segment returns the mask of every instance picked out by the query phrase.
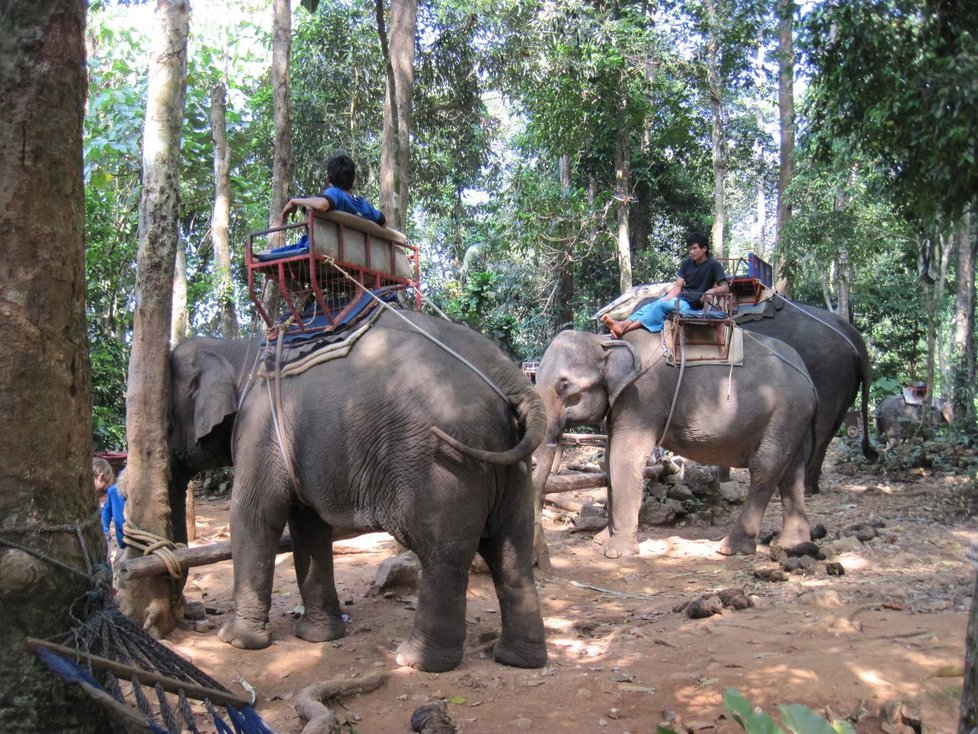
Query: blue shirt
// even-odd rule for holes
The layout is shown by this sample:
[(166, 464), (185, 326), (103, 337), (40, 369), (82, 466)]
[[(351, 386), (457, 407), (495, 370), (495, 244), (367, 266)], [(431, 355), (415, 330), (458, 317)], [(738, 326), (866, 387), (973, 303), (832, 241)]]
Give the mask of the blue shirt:
[(101, 511), (101, 517), (103, 530), (103, 534), (109, 535), (111, 525), (114, 520), (117, 543), (121, 549), (126, 547), (123, 534), (125, 498), (119, 494), (117, 485), (112, 485), (107, 489), (106, 498)]
[(360, 216), (378, 224), (384, 227), (386, 221), (384, 215), (372, 205), (363, 196), (353, 196), (344, 190), (334, 186), (330, 186), (322, 192), (321, 196), (329, 200), (332, 208), (344, 212)]

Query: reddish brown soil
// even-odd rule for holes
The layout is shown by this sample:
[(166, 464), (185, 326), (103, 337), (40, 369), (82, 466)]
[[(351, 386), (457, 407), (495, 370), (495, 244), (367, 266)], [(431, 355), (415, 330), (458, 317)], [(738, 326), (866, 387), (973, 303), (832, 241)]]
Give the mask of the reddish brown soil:
[[(965, 551), (978, 537), (967, 506), (975, 484), (963, 477), (922, 472), (888, 479), (870, 475), (843, 475), (828, 465), (822, 493), (808, 500), (811, 522), (825, 524), (831, 536), (871, 520), (885, 523), (878, 537), (863, 544), (850, 537), (831, 560), (842, 562), (844, 576), (829, 576), (822, 560), (811, 575), (792, 575), (784, 582), (762, 582), (753, 578), (753, 569), (770, 561), (767, 547), (752, 557), (723, 558), (714, 551), (732, 517), (726, 514), (716, 524), (658, 528), (643, 532), (640, 557), (610, 561), (594, 551), (589, 535), (572, 534), (561, 510), (547, 512), (546, 529), (554, 570), (536, 575), (548, 634), (549, 666), (542, 670), (518, 670), (494, 664), (483, 651), (484, 641), (499, 630), (498, 606), (488, 575), (472, 574), (468, 590), (468, 652), (457, 670), (437, 675), (397, 667), (391, 653), (410, 628), (414, 599), (408, 595), (365, 596), (379, 563), (394, 551), (388, 536), (372, 535), (337, 544), (336, 567), (339, 593), (350, 619), (347, 637), (334, 643), (310, 644), (292, 637), (290, 611), (300, 603), (290, 555), (279, 555), (271, 613), (275, 643), (264, 651), (242, 651), (218, 641), (217, 631), (178, 630), (169, 640), (174, 648), (236, 692), (243, 692), (239, 676), (257, 691), (257, 710), (276, 732), (300, 732), (303, 724), (293, 705), (298, 692), (312, 683), (387, 669), (392, 675), (380, 689), (333, 706), (360, 734), (409, 732), (411, 712), (431, 697), (447, 699), (450, 716), (462, 732), (653, 732), (660, 722), (671, 721), (676, 731), (727, 732), (740, 731), (724, 714), (723, 693), (731, 686), (774, 715), (778, 704), (801, 703), (831, 718), (852, 717), (858, 732), (883, 732), (879, 712), (886, 702), (899, 701), (918, 713), (927, 732), (954, 732), (957, 721), (967, 613), (976, 583)], [(231, 608), (232, 565), (228, 562), (192, 570), (185, 595), (224, 612)], [(695, 620), (673, 610), (678, 604), (727, 587), (742, 587), (757, 607)], [(197, 501), (200, 543), (226, 539), (227, 498)], [(776, 499), (766, 517), (765, 529), (778, 528), (780, 509)], [(208, 615), (219, 626), (227, 614)]]

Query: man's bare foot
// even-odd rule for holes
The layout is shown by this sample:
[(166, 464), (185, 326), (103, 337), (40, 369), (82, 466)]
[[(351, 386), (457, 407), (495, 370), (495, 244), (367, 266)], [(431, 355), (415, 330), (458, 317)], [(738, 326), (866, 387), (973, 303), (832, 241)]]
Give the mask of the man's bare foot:
[(621, 328), (615, 320), (607, 314), (605, 314), (600, 317), (602, 322), (616, 338), (620, 338), (622, 336), (622, 332)]

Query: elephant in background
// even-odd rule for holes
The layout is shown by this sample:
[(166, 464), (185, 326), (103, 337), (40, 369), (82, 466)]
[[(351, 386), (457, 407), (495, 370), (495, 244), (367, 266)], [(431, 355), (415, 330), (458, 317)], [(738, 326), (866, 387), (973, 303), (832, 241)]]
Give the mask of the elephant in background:
[(954, 419), (953, 404), (949, 401), (940, 398), (926, 399), (917, 404), (909, 403), (903, 393), (889, 397), (876, 407), (876, 421), (878, 432), (886, 435), (891, 442), (905, 440), (921, 425), (926, 410), (930, 417), (930, 426), (951, 425)]
[(586, 332), (565, 331), (558, 334), (546, 351), (538, 368), (536, 384), (547, 410), (547, 438), (537, 453), (536, 491), (541, 494), (555, 457), (557, 442), (565, 427), (607, 423), (609, 527), (595, 538), (608, 558), (637, 552), (637, 526), (643, 491), (643, 466), (657, 444), (701, 463), (750, 469), (751, 480), (747, 500), (730, 533), (720, 543), (722, 554), (753, 554), (765, 510), (776, 488), (780, 489), (783, 517), (781, 543), (788, 548), (810, 540), (810, 527), (804, 511), (804, 468), (810, 452), (817, 396), (799, 355), (789, 346), (768, 337), (744, 338), (744, 366), (702, 365), (687, 367), (679, 386), (681, 368), (670, 366), (661, 355), (660, 336), (641, 330), (628, 332), (621, 341)]
[(871, 369), (867, 349), (859, 332), (845, 319), (836, 314), (817, 307), (794, 303), (776, 294), (763, 315), (735, 315), (738, 325), (749, 332), (775, 338), (793, 347), (802, 359), (818, 394), (814, 450), (807, 463), (805, 471), (806, 493), (818, 493), (822, 465), (829, 445), (844, 421), (848, 410), (861, 386), (861, 410), (863, 430), (862, 451), (867, 459), (874, 460), (879, 457), (869, 441), (868, 404)]
[(235, 463), (230, 519), (234, 577), (234, 617), (221, 628), (220, 639), (242, 648), (260, 648), (271, 644), (268, 615), (276, 548), (286, 524), (290, 527), (296, 571), (306, 613), (293, 625), (296, 636), (314, 643), (341, 637), (345, 631), (333, 578), (332, 540), (365, 532), (385, 530), (418, 555), (423, 571), (413, 628), (397, 650), (397, 662), (432, 672), (455, 668), (462, 659), (468, 570), (477, 551), (490, 569), (500, 604), (502, 632), (492, 654), (498, 662), (521, 667), (541, 667), (547, 660), (543, 622), (533, 577), (533, 496), (528, 459), (544, 435), (547, 414), (527, 378), (485, 337), (463, 326), (415, 312), (383, 313), (345, 357), (313, 365), (302, 373), (278, 379), (253, 369), (260, 341), (189, 338), (171, 353), (171, 451), (174, 477), (182, 479), (205, 468)]

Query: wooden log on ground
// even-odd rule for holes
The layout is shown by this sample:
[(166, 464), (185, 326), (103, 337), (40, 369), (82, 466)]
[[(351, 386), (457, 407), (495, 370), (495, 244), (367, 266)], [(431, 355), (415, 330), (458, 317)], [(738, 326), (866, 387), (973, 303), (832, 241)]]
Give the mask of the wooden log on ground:
[(603, 434), (589, 434), (563, 433), (560, 438), (560, 442), (578, 445), (590, 443), (598, 443), (605, 444), (607, 441), (607, 436)]
[[(545, 495), (607, 486), (608, 476), (606, 472), (588, 472), (586, 473), (577, 473), (559, 474), (551, 473), (544, 488)], [(663, 472), (662, 465), (644, 467), (643, 475), (646, 478), (659, 480)]]

